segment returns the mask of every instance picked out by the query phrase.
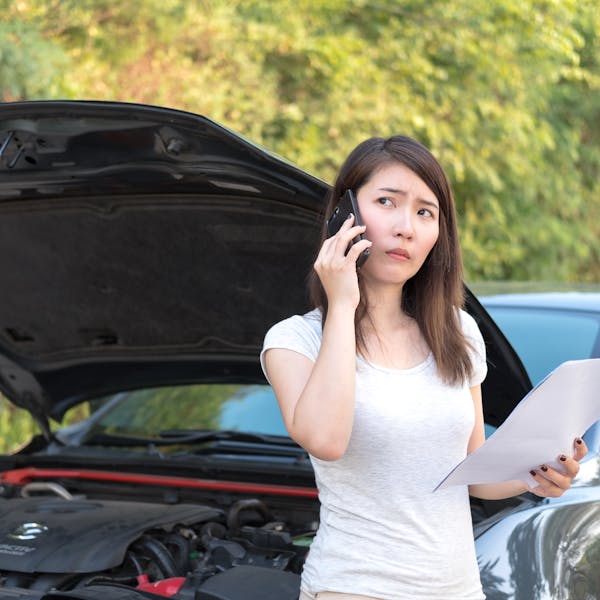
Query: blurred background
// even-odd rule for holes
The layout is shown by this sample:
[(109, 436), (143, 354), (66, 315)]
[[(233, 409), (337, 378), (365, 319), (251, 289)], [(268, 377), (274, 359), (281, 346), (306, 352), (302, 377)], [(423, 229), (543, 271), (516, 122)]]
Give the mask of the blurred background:
[[(203, 114), (330, 182), (339, 163), (353, 146), (368, 136), (401, 133), (416, 137), (433, 151), (449, 174), (455, 190), (467, 280), (471, 282), (498, 280), (600, 283), (600, 9), (597, 0), (144, 0), (129, 3), (109, 0), (0, 0), (0, 101), (59, 99), (116, 100), (166, 106)], [(13, 410), (0, 404), (0, 431), (13, 431), (15, 439), (26, 439)], [(6, 436), (0, 445), (11, 446)]]

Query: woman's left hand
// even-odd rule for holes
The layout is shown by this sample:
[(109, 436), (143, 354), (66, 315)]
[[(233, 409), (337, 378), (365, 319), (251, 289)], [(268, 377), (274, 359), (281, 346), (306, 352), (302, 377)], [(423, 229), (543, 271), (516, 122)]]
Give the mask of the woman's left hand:
[(558, 461), (563, 469), (562, 472), (549, 466), (544, 464), (537, 468), (530, 471), (531, 475), (539, 485), (528, 490), (532, 493), (542, 497), (559, 497), (570, 488), (572, 481), (579, 471), (579, 462), (587, 453), (587, 447), (582, 438), (576, 438), (574, 445), (574, 456), (570, 457), (563, 454), (558, 457)]

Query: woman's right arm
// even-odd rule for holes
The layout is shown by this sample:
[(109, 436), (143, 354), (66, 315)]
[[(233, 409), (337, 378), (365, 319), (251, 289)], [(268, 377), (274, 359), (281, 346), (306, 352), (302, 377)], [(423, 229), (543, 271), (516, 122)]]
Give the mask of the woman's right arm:
[(319, 353), (315, 362), (301, 354), (288, 349), (272, 348), (265, 352), (265, 367), (278, 401), (285, 425), (291, 437), (312, 455), (323, 460), (336, 460), (345, 454), (352, 430), (354, 410), (356, 355), (354, 318), (359, 299), (358, 281), (356, 274), (356, 261), (360, 253), (372, 244), (366, 239), (354, 245), (345, 257), (344, 252), (352, 238), (364, 231), (364, 227), (352, 227), (352, 219), (348, 219), (336, 235), (326, 240), (315, 263), (315, 268), (328, 297), (328, 311)]

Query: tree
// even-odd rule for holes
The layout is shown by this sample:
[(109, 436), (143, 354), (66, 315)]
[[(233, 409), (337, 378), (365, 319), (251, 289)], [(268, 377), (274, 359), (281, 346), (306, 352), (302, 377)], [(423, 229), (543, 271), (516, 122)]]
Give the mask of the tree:
[(58, 94), (62, 91), (57, 83), (57, 74), (68, 65), (69, 60), (65, 50), (48, 38), (44, 30), (45, 23), (35, 15), (23, 21), (21, 13), (10, 0), (0, 0), (0, 79), (0, 99), (5, 101), (42, 98), (51, 95)]
[(348, 150), (367, 136), (402, 132), (422, 140), (439, 158), (454, 182), (467, 272), (470, 279), (559, 279), (600, 280), (600, 201), (598, 177), (600, 154), (599, 43), (600, 19), (595, 0), (453, 0), (277, 0), (148, 0), (136, 3), (115, 3), (110, 0), (23, 0), (15, 5), (5, 1), (5, 27), (24, 32), (19, 39), (27, 57), (0, 59), (0, 64), (29, 64), (45, 73), (47, 79), (11, 66), (2, 87), (4, 99), (42, 96), (123, 100), (170, 106), (205, 114), (329, 181)]

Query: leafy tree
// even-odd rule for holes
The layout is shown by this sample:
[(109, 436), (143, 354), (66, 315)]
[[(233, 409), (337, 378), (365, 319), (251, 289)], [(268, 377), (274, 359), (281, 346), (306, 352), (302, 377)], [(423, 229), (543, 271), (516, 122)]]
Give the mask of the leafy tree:
[[(600, 18), (595, 0), (453, 0), (351, 0), (230, 0), (148, 0), (136, 3), (115, 3), (110, 0), (23, 0), (15, 4), (4, 0), (3, 27), (11, 32), (13, 43), (0, 39), (0, 70), (3, 98), (64, 97), (135, 101), (201, 112), (273, 150), (329, 181), (348, 150), (366, 136), (402, 132), (417, 137), (429, 146), (447, 168), (455, 185), (467, 271), (470, 279), (547, 279), (600, 280), (598, 165), (600, 160), (598, 31)], [(11, 56), (15, 38), (24, 52)]]
[(35, 99), (60, 93), (62, 91), (57, 83), (57, 75), (68, 63), (68, 57), (63, 48), (49, 40), (43, 30), (45, 24), (33, 14), (30, 19), (22, 20), (21, 15), (10, 0), (0, 0), (0, 72), (0, 99), (6, 101), (24, 99)]

